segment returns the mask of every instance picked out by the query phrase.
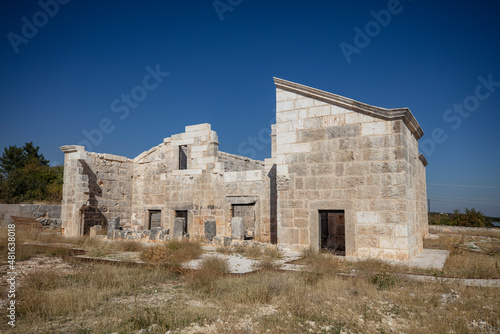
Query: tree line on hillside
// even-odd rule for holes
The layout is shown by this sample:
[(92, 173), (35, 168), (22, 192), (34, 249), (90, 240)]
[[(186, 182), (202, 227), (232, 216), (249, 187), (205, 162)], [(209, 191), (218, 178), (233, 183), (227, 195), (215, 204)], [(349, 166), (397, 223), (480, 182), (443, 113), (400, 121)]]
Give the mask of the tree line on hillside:
[(31, 203), (35, 202), (60, 203), (62, 199), (62, 191), (64, 166), (50, 166), (48, 161), (39, 151), (39, 147), (30, 142), (21, 147), (13, 146), (5, 147), (2, 155), (0, 158), (0, 203)]
[(443, 213), (431, 212), (428, 217), (430, 225), (446, 225), (453, 226), (476, 227), (492, 227), (491, 223), (500, 221), (500, 218), (496, 217), (491, 217), (485, 216), (482, 212), (478, 211), (474, 208), (471, 209), (465, 208), (465, 212), (463, 214), (459, 209), (453, 211), (453, 213)]

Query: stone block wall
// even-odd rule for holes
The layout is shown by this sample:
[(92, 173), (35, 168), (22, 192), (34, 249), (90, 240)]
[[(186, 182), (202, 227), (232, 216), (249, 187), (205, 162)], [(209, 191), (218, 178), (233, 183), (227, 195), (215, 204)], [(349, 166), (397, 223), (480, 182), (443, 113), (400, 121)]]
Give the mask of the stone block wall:
[(425, 178), (419, 157), (417, 140), (402, 119), (389, 120), (385, 118), (361, 113), (353, 107), (361, 104), (351, 100), (346, 103), (334, 103), (326, 98), (306, 92), (302, 94), (277, 87), (276, 151), (278, 205), (278, 242), (289, 245), (296, 249), (312, 246), (319, 247), (319, 210), (345, 210), (346, 255), (353, 256), (395, 259), (408, 259), (421, 252), (422, 232), (424, 228), (422, 198), (425, 194)]
[[(345, 255), (394, 259), (409, 259), (422, 252), (422, 237), (428, 234), (425, 174), (426, 159), (418, 153), (418, 139), (424, 134), (409, 109), (387, 109), (371, 106), (343, 97), (279, 79), (275, 79), (277, 90), (276, 122), (271, 131), (272, 156), (264, 162), (218, 151), (218, 137), (209, 124), (188, 125), (183, 132), (164, 139), (162, 143), (132, 159), (106, 154), (88, 152), (81, 146), (65, 146), (61, 148), (65, 153), (65, 167), (62, 214), (64, 234), (77, 235), (85, 234), (92, 225), (103, 224), (111, 219), (119, 218), (121, 230), (112, 232), (119, 238), (151, 238), (151, 231), (160, 232), (162, 240), (170, 239), (176, 220), (187, 219), (187, 232), (190, 237), (203, 239), (205, 235), (205, 221), (216, 227), (216, 237), (230, 237), (234, 205), (244, 217), (245, 227), (257, 240), (276, 242), (297, 250), (311, 246), (317, 248), (321, 246), (320, 215), (336, 213), (345, 228)], [(150, 216), (160, 217), (160, 226), (150, 227)], [(251, 212), (255, 212), (255, 229), (251, 225)]]
[[(257, 196), (258, 217), (257, 232), (265, 239), (269, 239), (269, 214), (262, 211), (269, 208), (269, 185), (269, 181), (264, 174), (264, 162), (250, 159), (218, 151), (218, 136), (208, 123), (185, 127), (185, 132), (164, 139), (163, 143), (138, 156), (134, 161), (133, 198), (131, 228), (146, 231), (149, 227), (149, 210), (161, 210), (162, 227), (172, 231), (177, 211), (187, 211), (188, 235), (201, 239), (204, 235), (204, 222), (208, 220), (216, 221), (217, 235), (229, 236), (231, 232), (231, 196)], [(185, 146), (188, 158), (187, 169), (180, 169), (178, 154), (181, 146)], [(229, 172), (229, 170), (239, 170), (242, 172)]]
[(0, 204), (0, 225), (5, 226), (13, 222), (11, 216), (34, 218), (44, 227), (53, 228), (61, 227), (61, 205), (30, 204)]
[(130, 223), (132, 202), (132, 161), (124, 157), (108, 154), (99, 154), (85, 151), (83, 146), (64, 146), (60, 148), (65, 154), (65, 167), (63, 191), (62, 220), (63, 233), (70, 236), (89, 234), (91, 226), (98, 225), (106, 226), (109, 220), (119, 217), (125, 224)]
[[(147, 230), (149, 221), (148, 210), (161, 210), (162, 227), (173, 229), (174, 220), (176, 216), (176, 211), (188, 211), (188, 234), (195, 236), (203, 236), (204, 220), (216, 220), (219, 229), (223, 232), (226, 224), (223, 220), (224, 214), (222, 210), (223, 202), (221, 198), (223, 180), (223, 165), (218, 160), (218, 141), (217, 134), (211, 130), (210, 124), (201, 124), (192, 126), (187, 126), (184, 133), (174, 135), (164, 139), (163, 143), (138, 156), (134, 161), (133, 211), (132, 228)], [(179, 150), (181, 146), (187, 146), (187, 169), (181, 169), (179, 163)]]
[[(235, 172), (228, 172), (224, 173), (224, 186), (226, 221), (230, 222), (233, 215), (232, 210), (232, 205), (251, 205), (255, 211), (255, 233), (258, 237), (259, 241), (266, 242), (271, 242), (271, 227), (275, 222), (275, 215), (272, 214), (274, 210), (271, 191), (272, 171), (273, 165), (268, 163), (263, 170), (255, 170)], [(225, 229), (230, 231), (231, 225)]]
[(264, 170), (264, 163), (261, 161), (255, 160), (241, 156), (227, 153), (219, 151), (218, 157), (219, 161), (224, 164), (224, 170), (230, 172), (237, 171)]

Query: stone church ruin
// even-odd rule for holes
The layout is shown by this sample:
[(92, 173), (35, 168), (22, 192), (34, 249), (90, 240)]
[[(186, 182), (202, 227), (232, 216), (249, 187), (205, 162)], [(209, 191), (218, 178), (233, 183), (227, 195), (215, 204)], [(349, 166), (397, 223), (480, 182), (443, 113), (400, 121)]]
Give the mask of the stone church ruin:
[(272, 127), (272, 157), (260, 161), (219, 151), (218, 135), (209, 124), (186, 126), (185, 131), (164, 139), (162, 143), (132, 159), (116, 155), (87, 152), (83, 146), (72, 145), (60, 147), (65, 154), (62, 217), (63, 234), (71, 236), (90, 234), (104, 228), (110, 239), (161, 240), (195, 238), (219, 245), (229, 245), (232, 240), (251, 239), (262, 242), (276, 243), (294, 251), (309, 247), (333, 249), (348, 256), (408, 260), (422, 252), (424, 236), (428, 234), (425, 158), (418, 150), (418, 141), (424, 133), (408, 108), (388, 109), (372, 106), (330, 93), (276, 78), (276, 123)]

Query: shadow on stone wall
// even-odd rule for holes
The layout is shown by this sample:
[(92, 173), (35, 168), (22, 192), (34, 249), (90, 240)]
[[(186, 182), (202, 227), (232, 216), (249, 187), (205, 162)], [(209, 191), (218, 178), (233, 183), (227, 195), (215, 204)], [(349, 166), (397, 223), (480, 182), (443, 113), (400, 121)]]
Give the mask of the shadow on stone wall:
[(270, 181), (270, 240), (272, 244), (277, 244), (278, 240), (277, 239), (277, 185), (276, 181), (277, 169), (276, 165), (273, 165), (268, 174)]
[(98, 183), (96, 174), (92, 170), (85, 160), (78, 160), (83, 168), (82, 177), (83, 183), (87, 178), (88, 186), (88, 192), (84, 193), (88, 196), (87, 203), (80, 208), (80, 220), (83, 225), (83, 235), (89, 235), (91, 226), (101, 225), (104, 231), (106, 231), (108, 223), (106, 216), (100, 210), (97, 197), (102, 197), (102, 189)]

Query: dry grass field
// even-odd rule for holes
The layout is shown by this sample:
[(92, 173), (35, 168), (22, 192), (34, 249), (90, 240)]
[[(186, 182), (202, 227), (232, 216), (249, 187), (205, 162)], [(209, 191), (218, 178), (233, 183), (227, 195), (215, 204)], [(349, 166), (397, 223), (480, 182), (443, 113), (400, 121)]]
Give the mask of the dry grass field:
[[(416, 270), (372, 260), (349, 263), (336, 257), (307, 250), (300, 261), (304, 269), (296, 272), (278, 270), (274, 261), (283, 255), (275, 248), (261, 250), (246, 248), (223, 249), (219, 252), (236, 252), (262, 261), (261, 270), (247, 275), (229, 275), (227, 261), (210, 257), (202, 261), (200, 270), (190, 271), (182, 268), (181, 263), (199, 257), (202, 252), (199, 242), (179, 242), (149, 247), (133, 242), (110, 242), (86, 238), (66, 238), (59, 235), (17, 230), (17, 317), (15, 329), (9, 326), (4, 315), (7, 286), (5, 281), (6, 265), (2, 263), (2, 317), (0, 331), (11, 333), (377, 333), (498, 333), (500, 329), (500, 288), (469, 287), (454, 283), (433, 282), (425, 283), (411, 280), (399, 274)], [(497, 233), (477, 235), (463, 235), (443, 234), (437, 239), (426, 240), (426, 248), (448, 249), (451, 253), (442, 271), (419, 271), (428, 275), (471, 278), (500, 278), (500, 239)], [(151, 264), (138, 266), (81, 262), (71, 257), (69, 246), (86, 250), (87, 254), (98, 258), (115, 253), (141, 252), (140, 259)], [(0, 246), (2, 254), (6, 254), (6, 233), (2, 229)], [(51, 243), (51, 248), (39, 244)]]

